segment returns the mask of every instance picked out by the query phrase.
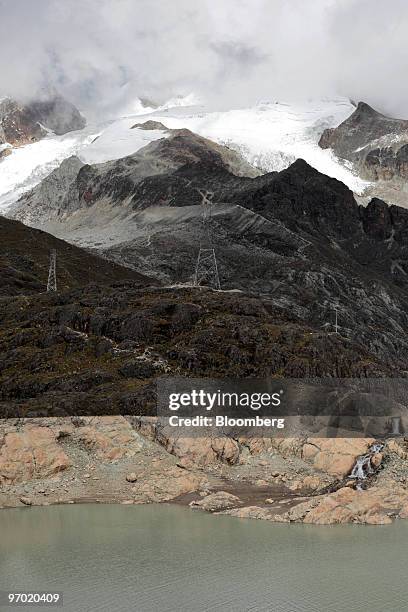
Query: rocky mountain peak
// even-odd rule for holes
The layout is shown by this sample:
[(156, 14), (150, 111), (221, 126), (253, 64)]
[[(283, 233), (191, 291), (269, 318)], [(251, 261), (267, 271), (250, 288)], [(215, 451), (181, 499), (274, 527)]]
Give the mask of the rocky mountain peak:
[(58, 94), (50, 98), (42, 100), (34, 100), (26, 102), (20, 102), (11, 98), (0, 99), (0, 144), (7, 143), (14, 146), (19, 146), (38, 141), (46, 135), (48, 130), (60, 135), (75, 130), (79, 130), (85, 127), (86, 121), (76, 107)]
[(146, 121), (141, 123), (137, 123), (132, 126), (131, 129), (137, 129), (135, 128), (146, 130), (158, 130), (166, 132), (168, 131), (168, 129), (164, 124), (159, 121), (149, 120)]
[(225, 168), (237, 176), (247, 176), (252, 177), (259, 176), (261, 173), (247, 162), (237, 153), (231, 149), (201, 136), (185, 128), (170, 131), (170, 136), (153, 142), (139, 152), (151, 152), (174, 165), (175, 163), (179, 166), (186, 164), (200, 163), (217, 165)]
[(365, 118), (372, 117), (376, 118), (381, 117), (386, 117), (377, 111), (367, 103), (363, 101), (359, 101), (355, 111), (353, 114), (355, 118), (358, 117), (361, 121)]
[(71, 131), (83, 129), (86, 124), (86, 120), (74, 105), (58, 94), (50, 99), (36, 101), (35, 100), (28, 104), (29, 111), (32, 115), (33, 119), (40, 123), (53, 132), (58, 135), (62, 135)]
[(352, 162), (356, 171), (364, 178), (373, 181), (394, 181), (405, 180), (408, 176), (408, 158), (407, 154), (408, 136), (408, 120), (393, 118), (380, 113), (364, 102), (359, 102), (355, 112), (336, 128), (325, 129), (320, 139), (319, 146), (324, 149), (331, 148), (338, 157)]
[(297, 178), (297, 180), (302, 179), (308, 179), (316, 176), (320, 173), (302, 158), (298, 158), (286, 169), (282, 171), (282, 176), (288, 177), (293, 176)]

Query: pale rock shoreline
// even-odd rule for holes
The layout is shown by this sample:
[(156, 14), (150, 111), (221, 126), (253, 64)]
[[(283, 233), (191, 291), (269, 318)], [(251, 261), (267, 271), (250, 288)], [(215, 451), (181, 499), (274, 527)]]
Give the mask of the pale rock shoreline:
[(354, 481), (348, 477), (358, 457), (367, 452), (374, 439), (350, 438), (233, 439), (224, 437), (204, 438), (176, 438), (158, 427), (154, 417), (105, 417), (40, 418), (0, 421), (0, 508), (67, 503), (109, 503), (138, 504), (168, 502), (191, 506), (192, 511), (204, 511), (236, 517), (261, 519), (273, 522), (320, 524), (354, 523), (375, 525), (389, 524), (396, 518), (408, 518), (408, 440), (400, 437), (387, 440), (382, 451), (371, 458), (375, 474), (364, 483), (365, 490), (356, 490)]

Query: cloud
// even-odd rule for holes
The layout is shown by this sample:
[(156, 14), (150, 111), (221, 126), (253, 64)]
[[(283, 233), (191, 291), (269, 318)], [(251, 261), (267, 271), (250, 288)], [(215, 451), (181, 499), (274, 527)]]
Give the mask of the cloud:
[(387, 112), (408, 117), (408, 84), (405, 78), (408, 66), (408, 6), (405, 0), (388, 0), (387, 4), (366, 0), (226, 0), (193, 2), (187, 0), (65, 0), (0, 0), (0, 93), (32, 98), (48, 88), (57, 88), (88, 113), (113, 114), (126, 107), (139, 95), (162, 101), (174, 95), (193, 92), (218, 106), (250, 104), (264, 98), (285, 99), (339, 95), (365, 100)]

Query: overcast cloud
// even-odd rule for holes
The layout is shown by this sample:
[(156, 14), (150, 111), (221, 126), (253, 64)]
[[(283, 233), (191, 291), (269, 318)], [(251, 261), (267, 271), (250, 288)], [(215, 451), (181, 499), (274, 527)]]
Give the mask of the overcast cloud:
[(118, 112), (139, 95), (162, 101), (174, 95), (193, 92), (218, 106), (244, 106), (262, 99), (291, 100), (308, 97), (342, 95), (365, 100), (383, 111), (408, 118), (408, 2), (403, 0), (257, 0), (0, 0), (0, 93), (21, 97), (34, 96), (43, 88), (55, 86), (85, 111), (109, 114)]

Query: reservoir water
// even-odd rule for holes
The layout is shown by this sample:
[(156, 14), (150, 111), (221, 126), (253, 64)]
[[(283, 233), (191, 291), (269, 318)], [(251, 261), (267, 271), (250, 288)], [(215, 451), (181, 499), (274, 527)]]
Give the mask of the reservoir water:
[[(408, 610), (408, 521), (400, 521), (391, 526), (312, 526), (279, 524), (211, 515), (176, 506), (73, 505), (0, 510), (0, 590), (63, 591), (63, 612), (124, 611), (203, 611), (344, 612), (400, 612)], [(53, 608), (37, 607), (31, 608), (1, 608), (1, 610), (18, 609), (49, 610)]]

